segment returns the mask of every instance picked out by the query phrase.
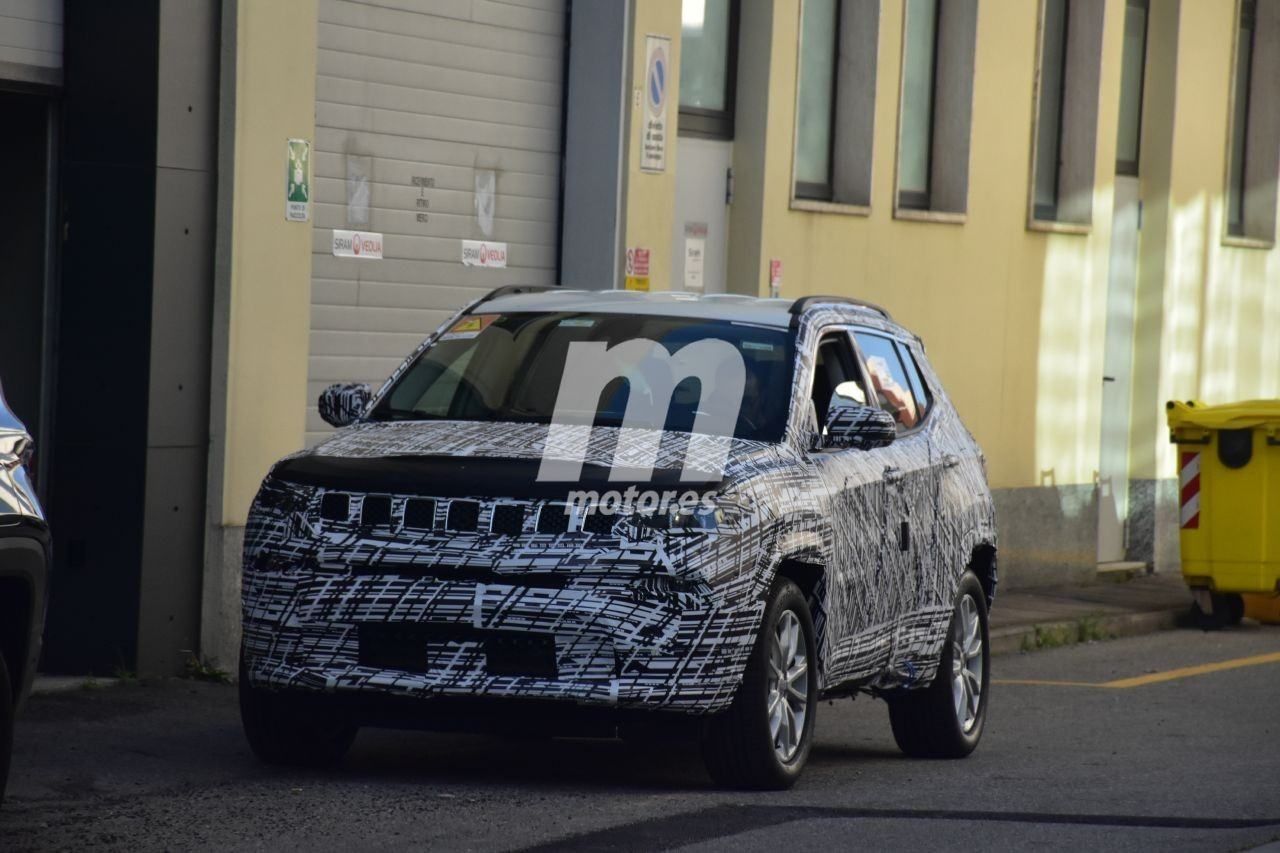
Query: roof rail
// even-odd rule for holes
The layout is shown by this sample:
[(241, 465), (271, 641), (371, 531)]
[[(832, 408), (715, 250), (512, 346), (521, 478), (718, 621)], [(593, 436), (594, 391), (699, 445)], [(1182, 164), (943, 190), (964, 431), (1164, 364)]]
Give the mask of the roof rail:
[(829, 303), (846, 304), (864, 308), (877, 312), (888, 320), (892, 321), (892, 317), (887, 310), (880, 306), (863, 300), (849, 297), (825, 295), (813, 295), (799, 298), (790, 307), (789, 312), (794, 315), (799, 315), (813, 305), (821, 303)]
[(558, 290), (557, 286), (535, 285), (506, 285), (495, 289), (474, 303), (472, 309), (482, 304), (501, 297), (535, 293)]

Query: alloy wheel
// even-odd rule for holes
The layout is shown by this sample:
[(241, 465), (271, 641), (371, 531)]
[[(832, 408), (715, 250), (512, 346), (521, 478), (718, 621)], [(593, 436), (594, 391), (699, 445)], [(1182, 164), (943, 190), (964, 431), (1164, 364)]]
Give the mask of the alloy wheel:
[(790, 762), (799, 750), (805, 728), (809, 691), (808, 649), (799, 619), (792, 610), (785, 610), (779, 618), (772, 635), (769, 658), (769, 673), (767, 697), (769, 726), (776, 755), (784, 763)]
[(985, 663), (980, 619), (977, 607), (971, 595), (965, 595), (961, 600), (958, 610), (958, 617), (953, 624), (951, 661), (952, 665), (952, 690), (955, 712), (963, 732), (967, 734), (974, 728), (981, 705), (983, 677)]

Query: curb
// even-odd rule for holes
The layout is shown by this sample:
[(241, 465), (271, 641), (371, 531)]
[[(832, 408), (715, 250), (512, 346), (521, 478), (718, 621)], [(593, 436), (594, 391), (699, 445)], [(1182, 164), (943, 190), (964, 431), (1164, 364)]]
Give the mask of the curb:
[(104, 677), (98, 678), (87, 676), (48, 676), (37, 674), (32, 684), (31, 695), (45, 695), (67, 693), (83, 690), (90, 690), (115, 686), (120, 683), (121, 679), (112, 677)]
[(1001, 655), (1076, 644), (1085, 642), (1143, 635), (1174, 628), (1185, 613), (1186, 607), (1166, 610), (1093, 616), (1067, 621), (1015, 625), (992, 629), (989, 634), (992, 655)]

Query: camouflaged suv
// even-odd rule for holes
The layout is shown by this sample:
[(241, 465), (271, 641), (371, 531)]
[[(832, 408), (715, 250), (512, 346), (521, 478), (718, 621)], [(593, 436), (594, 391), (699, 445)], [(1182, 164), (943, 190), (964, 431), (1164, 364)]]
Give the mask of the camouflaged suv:
[(319, 400), (322, 416), (339, 429), (330, 438), (273, 466), (252, 506), (244, 549), (241, 699), (245, 729), (256, 754), (271, 762), (328, 763), (343, 756), (360, 725), (520, 729), (537, 725), (575, 736), (684, 728), (699, 738), (712, 777), (731, 786), (786, 787), (795, 780), (809, 753), (818, 699), (867, 693), (886, 698), (897, 743), (912, 756), (962, 756), (974, 748), (983, 730), (989, 674), (987, 614), (996, 586), (994, 514), (981, 453), (946, 396), (919, 340), (877, 307), (834, 296), (787, 300), (504, 287), (463, 309), (426, 340), (375, 394), (363, 385), (333, 386)]

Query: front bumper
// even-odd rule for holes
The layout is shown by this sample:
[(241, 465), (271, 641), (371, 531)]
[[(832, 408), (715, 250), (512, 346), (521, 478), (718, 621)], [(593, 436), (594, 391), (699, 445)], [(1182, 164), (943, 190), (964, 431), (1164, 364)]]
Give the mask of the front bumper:
[[(731, 536), (687, 537), (676, 543), (656, 535), (645, 541), (581, 532), (520, 536), (446, 532), (410, 533), (392, 522), (385, 532), (320, 523), (315, 512), (320, 495), (302, 487), (269, 483), (255, 504), (246, 541), (243, 595), (245, 676), (258, 686), (346, 695), (373, 693), (419, 698), (460, 697), (559, 699), (590, 705), (706, 713), (727, 707), (735, 694), (764, 609), (753, 582), (754, 561)], [(399, 664), (372, 650), (371, 635), (393, 627), (401, 628), (406, 662)]]

